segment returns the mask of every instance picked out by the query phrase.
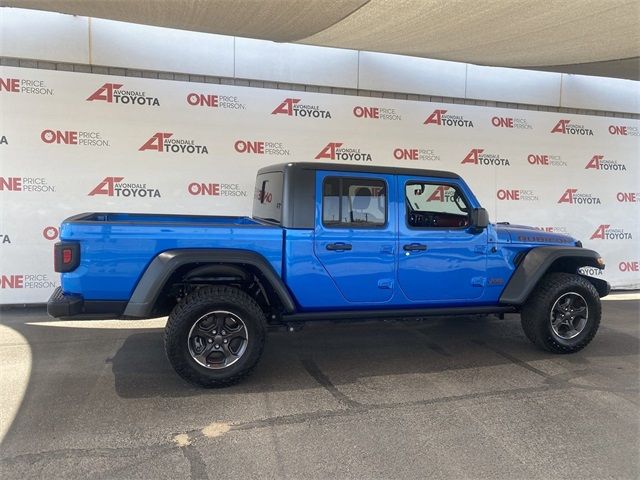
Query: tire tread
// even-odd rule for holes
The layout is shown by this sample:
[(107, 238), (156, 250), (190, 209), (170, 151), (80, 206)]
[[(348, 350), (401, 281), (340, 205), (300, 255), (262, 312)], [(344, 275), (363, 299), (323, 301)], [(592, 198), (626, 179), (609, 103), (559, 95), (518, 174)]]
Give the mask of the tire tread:
[[(228, 286), (212, 286), (201, 288), (190, 294), (180, 303), (175, 307), (169, 316), (164, 333), (165, 352), (169, 361), (178, 375), (190, 383), (207, 388), (217, 388), (229, 386), (238, 383), (249, 375), (255, 367), (263, 351), (265, 339), (265, 329), (266, 321), (263, 311), (253, 299), (243, 291), (237, 288)], [(260, 325), (257, 337), (257, 354), (254, 361), (238, 372), (223, 378), (212, 378), (200, 373), (185, 361), (183, 348), (178, 347), (181, 341), (178, 337), (184, 322), (188, 322), (197, 309), (202, 307), (204, 303), (216, 304), (214, 303), (234, 304), (247, 311), (257, 319)]]
[[(592, 341), (599, 327), (601, 315), (601, 305), (598, 292), (588, 280), (576, 274), (558, 272), (545, 275), (540, 281), (523, 306), (521, 313), (521, 324), (525, 334), (530, 341), (540, 348), (555, 353), (573, 353), (582, 349)], [(548, 332), (548, 328), (542, 328), (542, 324), (546, 324), (552, 302), (561, 290), (568, 286), (576, 286), (587, 291), (590, 295), (596, 299), (596, 311), (592, 312), (595, 322), (590, 328), (587, 335), (576, 344), (572, 346), (563, 345), (556, 341)]]

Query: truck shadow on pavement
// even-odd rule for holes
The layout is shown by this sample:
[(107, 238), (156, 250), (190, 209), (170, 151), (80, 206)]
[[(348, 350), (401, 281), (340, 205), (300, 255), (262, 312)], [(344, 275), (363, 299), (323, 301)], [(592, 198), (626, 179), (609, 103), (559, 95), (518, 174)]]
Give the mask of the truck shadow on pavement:
[[(518, 316), (508, 316), (503, 321), (493, 317), (473, 317), (361, 323), (336, 325), (327, 321), (312, 325), (297, 333), (273, 332), (268, 335), (264, 353), (254, 373), (242, 383), (222, 390), (233, 394), (311, 389), (322, 386), (339, 398), (339, 387), (382, 377), (427, 375), (431, 378), (449, 377), (452, 382), (465, 382), (465, 377), (492, 367), (518, 366), (523, 376), (527, 371), (545, 377), (546, 373), (530, 366), (529, 362), (548, 360), (560, 362), (583, 374), (596, 371), (598, 367), (588, 359), (596, 357), (639, 355), (640, 341), (637, 337), (603, 326), (593, 342), (584, 351), (571, 355), (556, 355), (540, 351), (528, 341), (522, 332)], [(113, 358), (105, 360), (111, 363), (116, 394), (123, 398), (180, 397), (215, 394), (221, 390), (207, 390), (189, 385), (174, 373), (164, 354), (161, 329), (129, 334)], [(630, 378), (630, 386), (638, 384)]]
[[(37, 436), (42, 432), (73, 435), (77, 432), (96, 432), (115, 419), (135, 418), (150, 408), (153, 415), (163, 415), (167, 407), (191, 420), (194, 407), (201, 412), (199, 418), (234, 418), (243, 407), (259, 412), (233, 428), (248, 428), (280, 422), (305, 422), (309, 419), (412, 404), (424, 405), (493, 395), (530, 394), (536, 391), (567, 388), (606, 391), (638, 406), (640, 342), (637, 319), (637, 302), (608, 308), (617, 318), (608, 325), (606, 321), (590, 346), (575, 355), (554, 355), (538, 350), (523, 335), (517, 315), (505, 319), (469, 317), (347, 324), (317, 323), (295, 333), (270, 332), (262, 358), (253, 374), (240, 384), (222, 390), (208, 390), (189, 385), (176, 375), (165, 356), (161, 328), (129, 328), (103, 323), (99, 327), (69, 323), (54, 326), (43, 314), (26, 312), (4, 317), (1, 324), (19, 333), (28, 344), (29, 354), (20, 358), (29, 365), (24, 394), (8, 419), (12, 423), (1, 445), (5, 456), (31, 448), (30, 435)], [(9, 342), (5, 346), (6, 355), (15, 355), (16, 349)], [(9, 392), (16, 385), (5, 385)], [(173, 399), (185, 399), (176, 405)]]

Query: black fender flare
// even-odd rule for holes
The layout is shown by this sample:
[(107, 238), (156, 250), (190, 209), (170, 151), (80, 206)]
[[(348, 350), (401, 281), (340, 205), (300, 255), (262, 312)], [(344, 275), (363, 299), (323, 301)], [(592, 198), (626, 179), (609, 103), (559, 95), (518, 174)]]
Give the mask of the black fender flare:
[[(577, 273), (578, 268), (588, 266), (599, 268), (604, 268), (599, 261), (600, 255), (595, 251), (579, 247), (567, 246), (545, 246), (541, 247), (535, 247), (528, 251), (514, 272), (502, 293), (499, 300), (501, 304), (514, 305), (522, 305), (526, 300), (541, 278), (555, 261), (566, 259), (568, 264), (575, 270), (569, 273)], [(609, 292), (609, 284), (603, 280), (589, 277), (584, 277), (593, 283), (601, 296), (606, 296)]]
[(215, 264), (238, 265), (250, 265), (257, 268), (262, 274), (281, 302), (286, 313), (292, 313), (296, 311), (295, 303), (289, 291), (280, 277), (269, 262), (261, 255), (252, 251), (236, 249), (177, 249), (165, 251), (159, 254), (153, 259), (138, 282), (123, 313), (123, 317), (142, 318), (149, 318), (160, 293), (173, 273), (182, 266), (189, 264)]

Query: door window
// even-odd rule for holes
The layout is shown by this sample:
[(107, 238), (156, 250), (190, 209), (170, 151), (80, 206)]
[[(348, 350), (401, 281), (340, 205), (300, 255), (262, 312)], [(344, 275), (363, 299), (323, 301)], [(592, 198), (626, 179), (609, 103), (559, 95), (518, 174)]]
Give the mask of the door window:
[(405, 184), (406, 221), (409, 228), (463, 228), (469, 226), (469, 206), (462, 193), (456, 186), (450, 185), (413, 181)]
[(381, 180), (339, 177), (327, 177), (323, 182), (322, 217), (324, 227), (364, 228), (371, 227), (381, 227), (386, 224), (387, 214), (387, 204), (386, 183)]

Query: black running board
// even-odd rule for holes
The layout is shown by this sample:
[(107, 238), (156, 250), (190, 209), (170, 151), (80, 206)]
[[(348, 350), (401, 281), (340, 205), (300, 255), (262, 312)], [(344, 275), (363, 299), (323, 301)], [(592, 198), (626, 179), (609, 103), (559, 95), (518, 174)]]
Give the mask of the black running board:
[(411, 318), (433, 316), (479, 315), (512, 313), (518, 310), (512, 306), (482, 306), (480, 307), (461, 307), (439, 308), (417, 309), (398, 309), (364, 310), (332, 311), (309, 312), (288, 314), (282, 316), (282, 320), (286, 322), (302, 322), (318, 320), (342, 320), (357, 319), (361, 320), (370, 319), (393, 318)]

